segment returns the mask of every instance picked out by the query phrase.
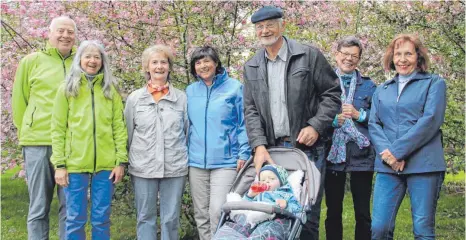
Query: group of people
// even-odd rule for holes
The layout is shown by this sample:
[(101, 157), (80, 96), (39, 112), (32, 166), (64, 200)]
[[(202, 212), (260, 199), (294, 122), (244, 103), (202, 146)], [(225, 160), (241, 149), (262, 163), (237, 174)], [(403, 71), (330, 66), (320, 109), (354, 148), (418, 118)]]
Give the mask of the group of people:
[[(30, 201), (27, 223), (29, 239), (49, 239), (49, 212), (55, 184), (59, 201), (59, 239), (85, 239), (85, 227), (87, 220), (88, 188), (90, 192), (92, 239), (109, 239), (112, 194), (115, 184), (121, 181), (127, 167), (134, 188), (138, 239), (157, 239), (157, 215), (160, 215), (161, 239), (178, 239), (181, 201), (187, 175), (189, 182), (198, 232), (201, 240), (214, 238), (222, 206), (239, 170), (252, 156), (258, 175), (264, 173), (263, 166), (272, 166), (276, 188), (285, 185), (277, 171), (267, 149), (276, 146), (301, 149), (321, 172), (321, 184), (316, 202), (312, 207), (300, 239), (318, 239), (321, 203), (324, 193), (327, 207), (325, 226), (327, 239), (343, 239), (342, 214), (346, 176), (349, 172), (356, 221), (355, 239), (392, 239), (397, 211), (407, 190), (410, 197), (415, 238), (434, 239), (436, 206), (445, 171), (441, 131), (446, 105), (446, 82), (437, 75), (428, 73), (429, 60), (427, 50), (415, 35), (403, 34), (392, 40), (384, 55), (383, 68), (397, 72), (395, 77), (378, 86), (369, 78), (361, 75), (357, 68), (362, 56), (363, 46), (356, 37), (346, 37), (339, 41), (335, 57), (336, 67), (332, 67), (317, 48), (302, 44), (283, 36), (285, 25), (281, 9), (266, 5), (251, 16), (259, 43), (263, 46), (244, 66), (244, 85), (237, 80), (229, 77), (215, 48), (208, 46), (198, 48), (191, 54), (190, 72), (197, 81), (188, 86), (185, 92), (174, 87), (171, 76), (175, 57), (169, 47), (162, 45), (151, 46), (142, 52), (142, 68), (147, 84), (129, 95), (124, 106), (110, 68), (108, 54), (98, 41), (82, 41), (78, 49), (74, 47), (77, 31), (74, 21), (67, 17), (57, 17), (51, 22), (47, 47), (23, 58), (18, 66), (13, 91), (13, 118), (23, 150)], [(374, 170), (376, 172), (371, 219), (370, 203)], [(255, 197), (248, 192), (247, 198)]]

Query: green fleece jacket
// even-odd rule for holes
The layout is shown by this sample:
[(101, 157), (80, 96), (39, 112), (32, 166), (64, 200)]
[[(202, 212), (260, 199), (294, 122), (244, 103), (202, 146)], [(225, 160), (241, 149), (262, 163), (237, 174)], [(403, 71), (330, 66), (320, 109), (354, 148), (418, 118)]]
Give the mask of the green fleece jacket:
[(18, 130), (19, 145), (28, 146), (39, 145), (44, 146), (51, 145), (51, 116), (53, 104), (57, 89), (64, 80), (73, 60), (76, 49), (72, 48), (72, 54), (64, 59), (57, 49), (48, 46), (45, 50), (29, 54), (21, 60), (17, 69), (13, 88), (12, 101), (13, 122)]
[(60, 87), (56, 95), (52, 116), (52, 154), (51, 161), (55, 167), (64, 165), (68, 172), (72, 173), (87, 172), (97, 172), (103, 170), (112, 170), (114, 167), (127, 162), (127, 135), (126, 126), (123, 113), (123, 105), (121, 97), (115, 88), (112, 87), (111, 92), (112, 99), (105, 98), (102, 87), (103, 75), (99, 74), (90, 83), (82, 73), (80, 83), (79, 92), (77, 97), (70, 97), (65, 95), (65, 83)]

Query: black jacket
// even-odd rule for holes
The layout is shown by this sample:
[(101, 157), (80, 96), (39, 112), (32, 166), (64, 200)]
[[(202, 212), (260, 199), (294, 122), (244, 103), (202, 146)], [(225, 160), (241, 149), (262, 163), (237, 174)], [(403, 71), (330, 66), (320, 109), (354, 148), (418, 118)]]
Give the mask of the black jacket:
[[(341, 103), (341, 91), (338, 78), (331, 66), (321, 52), (313, 47), (301, 44), (293, 40), (285, 38), (288, 45), (288, 58), (286, 64), (285, 89), (290, 127), (290, 135), (293, 145), (303, 150), (310, 148), (295, 141), (301, 129), (310, 125), (319, 133), (319, 140), (314, 146), (327, 141), (331, 138), (333, 117), (340, 111)], [(244, 65), (244, 113), (249, 142), (252, 149), (260, 145), (275, 146), (275, 139), (269, 103), (269, 94), (265, 54), (265, 49), (261, 49)]]

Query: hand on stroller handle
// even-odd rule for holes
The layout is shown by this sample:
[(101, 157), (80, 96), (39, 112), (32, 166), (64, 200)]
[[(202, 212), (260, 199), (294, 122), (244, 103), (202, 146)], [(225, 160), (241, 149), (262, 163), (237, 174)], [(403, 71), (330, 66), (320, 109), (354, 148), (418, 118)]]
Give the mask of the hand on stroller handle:
[(266, 148), (265, 147), (264, 145), (260, 145), (255, 148), (254, 159), (253, 158), (256, 171), (257, 174), (259, 174), (260, 170), (264, 163), (273, 164), (275, 164)]

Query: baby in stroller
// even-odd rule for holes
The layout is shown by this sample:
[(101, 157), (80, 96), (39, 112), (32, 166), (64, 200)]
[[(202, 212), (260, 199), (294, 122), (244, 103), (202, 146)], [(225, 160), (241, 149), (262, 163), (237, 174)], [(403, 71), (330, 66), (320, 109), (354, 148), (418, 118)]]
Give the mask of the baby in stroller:
[[(252, 201), (278, 205), (279, 207), (297, 215), (301, 213), (302, 207), (296, 198), (288, 181), (288, 174), (286, 169), (278, 165), (266, 165), (260, 169), (259, 181), (268, 186), (268, 190), (263, 192), (255, 192), (251, 187), (246, 195), (244, 195), (243, 200)], [(277, 218), (268, 220), (254, 224), (248, 222), (244, 213), (233, 216), (234, 222), (226, 222), (216, 233), (213, 239), (219, 240), (238, 239), (287, 239), (292, 222), (289, 218)]]

